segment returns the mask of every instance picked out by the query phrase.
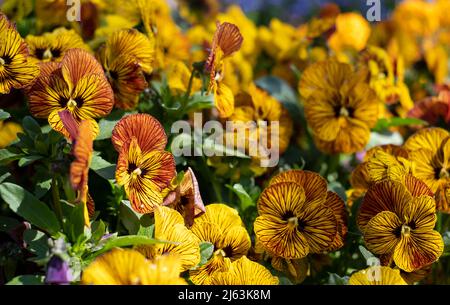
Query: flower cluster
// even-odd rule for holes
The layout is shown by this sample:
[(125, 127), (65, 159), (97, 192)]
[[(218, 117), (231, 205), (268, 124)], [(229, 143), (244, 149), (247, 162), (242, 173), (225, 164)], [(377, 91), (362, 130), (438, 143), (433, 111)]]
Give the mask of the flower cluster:
[[(289, 23), (283, 16), (294, 1), (281, 1), (284, 5), (247, 12), (236, 4), (226, 5), (218, 1), (112, 0), (81, 0), (73, 7), (64, 0), (6, 1), (1, 3), (0, 24), (0, 229), (8, 241), (0, 246), (0, 253), (21, 253), (4, 261), (7, 267), (0, 269), (0, 284), (32, 281), (41, 284), (126, 285), (254, 285), (307, 284), (394, 285), (448, 283), (450, 222), (450, 80), (449, 76), (450, 40), (449, 0), (404, 0), (398, 3), (383, 21), (370, 23), (360, 8), (342, 10), (336, 3), (324, 3), (313, 16)], [(23, 274), (23, 270), (33, 270), (34, 274)]]

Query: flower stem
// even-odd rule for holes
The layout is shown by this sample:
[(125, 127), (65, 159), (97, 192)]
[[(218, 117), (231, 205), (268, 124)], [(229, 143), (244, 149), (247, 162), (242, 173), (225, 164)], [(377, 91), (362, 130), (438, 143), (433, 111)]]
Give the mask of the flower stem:
[(188, 87), (184, 97), (184, 101), (187, 101), (190, 95), (192, 88), (193, 80), (195, 75), (196, 69), (194, 68), (190, 76), (188, 84)]
[(63, 223), (63, 216), (62, 209), (60, 201), (60, 196), (59, 189), (58, 180), (56, 176), (53, 176), (51, 186), (52, 191), (53, 207), (56, 214), (61, 225), (62, 227)]

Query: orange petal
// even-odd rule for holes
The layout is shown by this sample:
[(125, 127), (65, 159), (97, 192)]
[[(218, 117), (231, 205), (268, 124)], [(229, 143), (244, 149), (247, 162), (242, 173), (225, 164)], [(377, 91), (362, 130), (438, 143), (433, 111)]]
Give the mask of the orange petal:
[(111, 140), (116, 150), (120, 152), (122, 148), (132, 137), (136, 137), (139, 146), (143, 152), (146, 152), (154, 150), (164, 150), (167, 144), (167, 137), (163, 128), (159, 121), (150, 115), (146, 114), (131, 114), (123, 118), (118, 122), (113, 131)]

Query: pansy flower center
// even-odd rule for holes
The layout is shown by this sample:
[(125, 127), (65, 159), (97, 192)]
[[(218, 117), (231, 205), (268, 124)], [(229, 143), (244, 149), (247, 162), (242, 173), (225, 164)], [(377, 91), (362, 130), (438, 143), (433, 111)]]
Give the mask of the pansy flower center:
[(0, 57), (0, 66), (4, 66), (10, 64), (12, 60), (10, 57), (6, 56), (2, 57)]
[(448, 171), (447, 168), (441, 168), (439, 171), (439, 179), (448, 179), (450, 176)]
[(404, 236), (409, 236), (411, 232), (412, 228), (408, 225), (404, 224), (403, 226), (402, 224), (401, 230), (401, 234)]

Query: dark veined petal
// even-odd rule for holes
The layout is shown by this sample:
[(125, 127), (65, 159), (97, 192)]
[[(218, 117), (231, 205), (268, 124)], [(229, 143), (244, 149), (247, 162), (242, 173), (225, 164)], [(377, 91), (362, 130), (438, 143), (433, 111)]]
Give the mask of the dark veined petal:
[(405, 186), (400, 182), (386, 180), (372, 185), (367, 192), (360, 207), (357, 217), (357, 223), (361, 231), (364, 232), (367, 224), (374, 216), (383, 211), (392, 211), (398, 215), (402, 215), (402, 211), (409, 205), (413, 198)]
[(432, 191), (424, 182), (410, 174), (409, 174), (404, 177), (403, 183), (411, 194), (412, 196), (417, 197), (423, 195), (429, 196), (433, 196), (433, 192)]
[(333, 246), (335, 241), (336, 235), (338, 231), (338, 220), (334, 213), (332, 208), (319, 202), (313, 202), (313, 203), (306, 205), (302, 213), (298, 218), (298, 224), (297, 228), (305, 237), (308, 242), (310, 253), (321, 253)]
[(288, 259), (297, 259), (305, 257), (310, 251), (309, 243), (304, 234), (300, 232), (295, 226), (289, 225), (287, 221), (274, 217), (269, 214), (265, 214), (257, 217), (254, 223), (254, 231), (258, 240), (269, 253)]
[(81, 79), (86, 76), (94, 74), (100, 75), (104, 75), (103, 69), (96, 59), (85, 50), (81, 49), (69, 49), (66, 53), (61, 63), (61, 69), (62, 75), (71, 90), (73, 90)]
[(367, 248), (372, 252), (376, 254), (388, 254), (392, 252), (400, 241), (399, 236), (402, 223), (398, 216), (394, 213), (390, 211), (382, 211), (372, 218), (368, 223), (364, 232), (364, 238)]
[(107, 73), (108, 78), (114, 92), (115, 106), (122, 109), (132, 109), (136, 107), (139, 99), (139, 95), (148, 85), (145, 79), (145, 77), (138, 62), (133, 57), (126, 55), (121, 55), (114, 60), (109, 66)]
[(73, 111), (74, 114), (78, 120), (97, 118), (105, 116), (111, 112), (114, 103), (112, 90), (106, 78), (102, 75), (94, 74), (89, 74), (91, 75), (82, 76), (77, 83), (72, 94), (72, 99), (76, 101), (77, 105)]
[(18, 32), (14, 28), (10, 28), (7, 24), (8, 20), (2, 19), (4, 29), (0, 33), (0, 58), (3, 60), (0, 63), (0, 94), (8, 94), (12, 88), (20, 89), (30, 85), (34, 79), (39, 75), (39, 67), (35, 64), (28, 61), (28, 50), (26, 45)]
[(221, 24), (218, 21), (216, 24), (217, 27), (212, 40), (211, 49), (209, 56), (206, 63), (206, 66), (209, 70), (214, 63), (216, 48), (219, 47), (223, 53), (225, 57), (229, 56), (240, 49), (243, 41), (243, 38), (237, 26), (231, 23), (227, 22)]
[(436, 205), (435, 201), (433, 197), (423, 195), (419, 197), (414, 198), (410, 205), (408, 209), (404, 211), (404, 216), (407, 222), (413, 224), (415, 228), (413, 230), (416, 232), (421, 232), (429, 230), (433, 230), (436, 224)]
[(246, 255), (251, 246), (251, 240), (249, 235), (245, 228), (241, 226), (235, 226), (226, 231), (226, 233), (222, 234), (222, 238), (219, 242), (215, 244), (215, 247), (224, 251), (226, 257), (229, 257), (232, 261)]
[(148, 258), (152, 258), (156, 255), (165, 255), (169, 254), (178, 256), (181, 262), (181, 268), (180, 273), (197, 265), (200, 261), (200, 250), (199, 245), (200, 241), (193, 232), (188, 229), (184, 224), (184, 221), (181, 215), (175, 210), (162, 206), (156, 208), (154, 212), (155, 218), (155, 238), (161, 240), (169, 241), (174, 243), (159, 244), (135, 247), (136, 249), (142, 253)]
[(223, 272), (217, 272), (212, 275), (211, 280), (211, 285), (276, 285), (279, 283), (279, 279), (271, 274), (270, 271), (263, 266), (256, 262), (251, 261), (245, 256), (236, 261), (232, 263), (230, 267), (227, 271)]
[(119, 121), (113, 130), (111, 139), (115, 148), (119, 153), (122, 149), (123, 145), (129, 141), (133, 136), (136, 137), (137, 141), (143, 152), (155, 150), (164, 150), (167, 144), (167, 137), (163, 128), (160, 122), (150, 115), (146, 114), (132, 114), (126, 116)]
[(62, 97), (68, 100), (70, 94), (68, 86), (65, 83), (60, 76), (60, 71), (57, 63), (49, 62), (50, 63), (40, 64), (40, 74), (32, 86), (26, 89), (29, 101), (29, 108), (32, 115), (38, 118), (47, 118), (51, 112), (58, 109), (62, 110), (61, 99)]
[(332, 251), (341, 248), (344, 244), (345, 238), (347, 234), (348, 230), (347, 224), (348, 218), (348, 214), (345, 205), (344, 201), (334, 192), (328, 191), (327, 193), (327, 197), (325, 201), (325, 205), (329, 207), (332, 211), (337, 221), (337, 226), (336, 235), (334, 240), (332, 244), (328, 250)]
[(237, 210), (231, 207), (224, 204), (213, 203), (206, 206), (206, 212), (200, 216), (196, 218), (193, 227), (190, 229), (194, 230), (194, 228), (197, 224), (200, 225), (203, 223), (210, 223), (217, 227), (220, 232), (226, 233), (230, 229), (235, 226), (239, 226), (243, 227), (244, 225), (239, 215)]
[(142, 155), (141, 159), (140, 168), (145, 172), (142, 176), (146, 179), (151, 179), (154, 184), (158, 186), (161, 191), (169, 185), (176, 174), (174, 157), (171, 153), (164, 151), (151, 151)]
[(324, 202), (327, 196), (327, 183), (325, 179), (318, 174), (310, 171), (302, 170), (290, 170), (281, 173), (272, 178), (270, 182), (271, 185), (282, 182), (294, 182), (302, 186), (304, 190), (306, 201), (307, 202), (318, 200)]
[[(71, 137), (68, 131), (64, 125), (59, 114), (61, 112), (60, 109), (54, 109), (56, 110), (52, 111), (48, 117), (48, 120), (49, 124), (54, 130), (59, 132), (67, 138), (70, 139)], [(92, 119), (85, 119), (87, 120), (82, 120), (90, 123), (93, 136), (94, 140), (96, 138), (99, 132), (99, 127), (96, 121)], [(76, 120), (78, 127), (81, 122)]]
[(215, 253), (210, 259), (207, 263), (198, 268), (189, 271), (190, 280), (196, 285), (211, 285), (211, 278), (213, 274), (217, 272), (226, 271), (230, 268), (231, 264), (231, 260), (223, 255)]
[(234, 96), (231, 88), (222, 82), (218, 82), (213, 88), (214, 92), (215, 105), (219, 113), (219, 117), (226, 118), (232, 115), (234, 111)]
[(138, 63), (142, 70), (149, 74), (153, 71), (152, 65), (155, 57), (155, 43), (154, 39), (148, 37), (142, 33), (135, 29), (124, 29), (115, 32), (109, 37), (106, 43), (106, 52), (107, 60), (110, 64), (115, 59), (123, 55), (127, 55), (134, 58)]
[(441, 256), (444, 248), (444, 243), (441, 235), (437, 231), (431, 230), (416, 232), (414, 230), (408, 235), (402, 235), (400, 240), (395, 249), (393, 258), (396, 265), (403, 270), (407, 272), (411, 272), (417, 270), (434, 262)]
[(259, 215), (268, 215), (282, 220), (282, 219), (300, 215), (305, 204), (305, 192), (302, 186), (294, 182), (281, 182), (279, 183), (269, 185), (262, 193), (257, 203)]
[(420, 130), (408, 138), (403, 147), (409, 151), (413, 151), (425, 148), (434, 151), (432, 152), (437, 152), (445, 139), (447, 139), (450, 135), (445, 129), (434, 127), (430, 128), (425, 128)]

